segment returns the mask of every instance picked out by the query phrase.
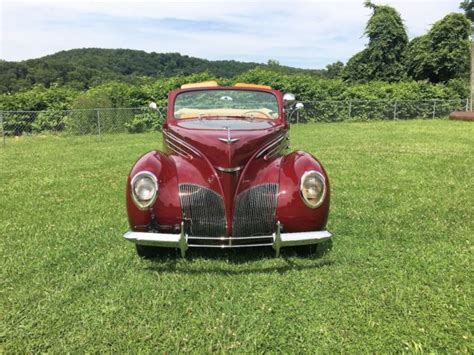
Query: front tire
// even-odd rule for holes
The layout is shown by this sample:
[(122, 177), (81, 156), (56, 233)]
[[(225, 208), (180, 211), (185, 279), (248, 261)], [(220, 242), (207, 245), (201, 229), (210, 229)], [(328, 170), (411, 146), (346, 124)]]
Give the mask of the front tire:
[(139, 257), (145, 259), (152, 259), (157, 257), (162, 254), (164, 254), (163, 252), (163, 248), (153, 246), (149, 246), (141, 245), (136, 244), (136, 251)]

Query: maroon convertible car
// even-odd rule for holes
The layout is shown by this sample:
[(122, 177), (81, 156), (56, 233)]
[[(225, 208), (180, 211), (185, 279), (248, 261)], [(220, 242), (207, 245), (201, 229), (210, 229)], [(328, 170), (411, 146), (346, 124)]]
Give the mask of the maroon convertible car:
[(328, 177), (321, 163), (311, 155), (301, 150), (286, 154), (290, 115), (304, 105), (295, 102), (295, 95), (282, 93), (267, 86), (240, 83), (230, 87), (219, 86), (215, 81), (184, 85), (169, 94), (167, 119), (163, 126), (163, 151), (152, 151), (142, 156), (130, 171), (127, 184), (127, 208), (130, 230), (123, 237), (135, 244), (139, 257), (154, 258), (167, 248), (178, 248), (183, 256), (188, 248), (218, 248), (273, 247), (278, 257), (281, 247), (291, 247), (301, 251), (311, 250), (315, 244), (331, 239), (331, 234), (325, 228), (329, 212), (330, 192)]

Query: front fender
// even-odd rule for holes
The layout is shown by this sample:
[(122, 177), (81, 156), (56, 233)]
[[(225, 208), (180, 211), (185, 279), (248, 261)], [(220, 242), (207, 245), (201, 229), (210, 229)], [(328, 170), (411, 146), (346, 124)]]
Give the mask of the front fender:
[[(137, 231), (146, 231), (151, 222), (154, 217), (156, 223), (160, 226), (160, 230), (169, 231), (173, 231), (178, 228), (181, 222), (181, 212), (178, 189), (177, 170), (174, 162), (166, 155), (158, 151), (152, 151), (142, 156), (135, 164), (128, 175), (126, 191), (126, 201), (129, 224), (131, 229)], [(156, 202), (149, 210), (140, 210), (133, 201), (131, 194), (131, 180), (134, 175), (143, 170), (150, 171), (157, 177), (159, 186), (158, 195)]]
[[(321, 163), (310, 154), (302, 151), (296, 151), (282, 158), (279, 179), (279, 191), (276, 218), (282, 225), (284, 232), (295, 232), (316, 231), (324, 229), (327, 221), (329, 211), (330, 199), (330, 189), (328, 177)], [(327, 191), (325, 199), (320, 207), (313, 209), (306, 206), (301, 197), (300, 192), (300, 179), (304, 172), (309, 170), (315, 170), (321, 173), (325, 177), (327, 186)]]

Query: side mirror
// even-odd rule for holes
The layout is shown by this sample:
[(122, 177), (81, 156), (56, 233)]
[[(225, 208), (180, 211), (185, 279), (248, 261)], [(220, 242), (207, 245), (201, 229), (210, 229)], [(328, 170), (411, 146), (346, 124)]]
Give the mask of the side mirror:
[[(291, 106), (289, 110), (288, 109), (289, 114), (287, 120), (287, 121), (291, 122), (292, 117), (294, 114), (296, 112), (303, 109), (304, 108), (304, 104), (300, 102), (299, 102), (292, 106)], [(298, 120), (298, 114), (297, 116), (297, 122)]]
[(290, 93), (286, 93), (285, 95), (284, 93), (283, 100), (285, 108), (289, 108), (290, 107), (295, 103), (296, 99), (294, 94)]
[(158, 108), (156, 103), (154, 102), (152, 102), (149, 104), (149, 108), (153, 110), (157, 110)]

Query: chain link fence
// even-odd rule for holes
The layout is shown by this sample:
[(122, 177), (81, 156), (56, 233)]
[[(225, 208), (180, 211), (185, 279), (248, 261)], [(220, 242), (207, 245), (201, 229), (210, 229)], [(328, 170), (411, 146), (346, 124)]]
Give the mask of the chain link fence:
[[(160, 130), (167, 113), (167, 107), (161, 107), (155, 110), (147, 107), (141, 108), (108, 108), (69, 110), (27, 111), (0, 111), (0, 122), (1, 138), (5, 146), (7, 137), (13, 136), (43, 134), (80, 135), (96, 135), (100, 138), (103, 134), (122, 133), (138, 133), (156, 130)], [(304, 109), (293, 112), (289, 118), (290, 123), (357, 121), (380, 120), (400, 120), (420, 118), (431, 119), (445, 117), (453, 111), (469, 110), (469, 100), (435, 100), (413, 101), (388, 101), (380, 100), (364, 101), (360, 100), (344, 101), (326, 101), (304, 102)]]
[(0, 129), (3, 138), (10, 136), (31, 135), (43, 133), (70, 135), (101, 135), (113, 133), (139, 133), (155, 129), (160, 130), (166, 116), (166, 108), (159, 108), (155, 110), (147, 108), (101, 108), (95, 109), (56, 110), (40, 111), (0, 111)]
[(369, 100), (334, 101), (330, 100), (308, 102), (304, 102), (304, 109), (294, 112), (290, 119), (290, 123), (323, 122), (358, 121), (381, 120), (403, 120), (419, 118), (427, 119), (431, 119), (447, 117), (452, 111), (464, 111), (469, 109), (469, 99), (457, 99), (455, 100), (406, 100), (402, 101), (384, 100)]

